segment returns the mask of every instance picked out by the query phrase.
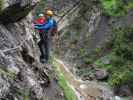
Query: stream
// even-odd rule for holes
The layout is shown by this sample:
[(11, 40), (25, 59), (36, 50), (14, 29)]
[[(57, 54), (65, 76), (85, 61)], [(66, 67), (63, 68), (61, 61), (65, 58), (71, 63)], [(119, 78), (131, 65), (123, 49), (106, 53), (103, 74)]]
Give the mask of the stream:
[(62, 72), (63, 73), (65, 78), (69, 84), (70, 87), (72, 88), (76, 95), (78, 100), (123, 100), (123, 99), (117, 96), (114, 96), (113, 93), (106, 83), (101, 83), (94, 81), (82, 81), (81, 79), (77, 79), (70, 71), (64, 63), (64, 62), (58, 59), (54, 59), (61, 65), (59, 67)]

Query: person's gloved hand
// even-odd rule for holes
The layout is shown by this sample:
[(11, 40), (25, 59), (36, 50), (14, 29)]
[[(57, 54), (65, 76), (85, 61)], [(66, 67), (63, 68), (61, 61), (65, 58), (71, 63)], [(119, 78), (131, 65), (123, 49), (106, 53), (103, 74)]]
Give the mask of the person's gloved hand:
[(35, 27), (34, 23), (31, 24), (32, 28), (36, 28)]
[(36, 29), (40, 28), (38, 26), (34, 25), (34, 28)]

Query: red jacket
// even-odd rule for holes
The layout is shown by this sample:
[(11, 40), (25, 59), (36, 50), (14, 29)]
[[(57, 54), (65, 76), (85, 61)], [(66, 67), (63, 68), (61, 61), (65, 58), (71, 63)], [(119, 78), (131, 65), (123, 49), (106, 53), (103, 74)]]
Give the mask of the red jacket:
[[(39, 18), (35, 20), (35, 24), (44, 24), (46, 22), (46, 18), (44, 17), (40, 17), (42, 18)], [(43, 30), (41, 29), (37, 29), (40, 31), (38, 32), (43, 32)]]

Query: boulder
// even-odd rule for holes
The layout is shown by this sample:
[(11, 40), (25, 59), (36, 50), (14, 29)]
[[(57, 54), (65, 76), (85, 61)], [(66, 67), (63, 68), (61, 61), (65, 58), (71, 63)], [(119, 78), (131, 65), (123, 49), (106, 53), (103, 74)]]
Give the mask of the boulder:
[(103, 80), (108, 78), (109, 74), (106, 70), (102, 69), (98, 69), (97, 71), (96, 69), (95, 76), (97, 80)]
[(117, 95), (122, 96), (133, 96), (133, 94), (130, 86), (126, 85), (124, 85), (118, 88), (115, 88), (114, 91)]
[(103, 57), (101, 60), (103, 64), (110, 64), (110, 61), (108, 57)]

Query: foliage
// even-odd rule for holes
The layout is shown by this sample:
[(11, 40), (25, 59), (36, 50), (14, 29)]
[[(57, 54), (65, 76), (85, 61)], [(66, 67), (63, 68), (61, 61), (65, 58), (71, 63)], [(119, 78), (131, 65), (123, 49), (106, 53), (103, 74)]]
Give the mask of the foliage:
[(60, 70), (59, 65), (54, 59), (52, 62), (52, 63), (55, 69), (57, 74), (58, 74), (58, 79), (59, 77), (58, 82), (59, 84), (62, 89), (63, 89), (65, 97), (66, 100), (76, 100), (76, 94), (75, 96), (73, 89), (72, 91), (71, 86), (70, 88), (66, 80), (65, 79), (64, 75), (63, 74)]
[[(115, 86), (116, 87), (120, 86), (124, 84), (132, 84), (133, 82), (133, 72), (132, 74), (133, 70), (126, 70), (122, 72), (117, 72), (113, 73), (110, 80), (109, 81), (110, 86)], [(126, 67), (126, 66), (125, 65), (125, 67)]]
[(112, 30), (114, 31), (113, 40), (114, 41), (113, 44), (113, 49), (112, 53), (108, 55), (108, 60), (109, 58), (110, 62), (109, 64), (104, 64), (101, 60), (101, 59), (95, 62), (96, 65), (102, 67), (102, 68), (106, 68), (110, 73), (111, 74), (109, 79), (108, 81), (111, 86), (115, 87), (120, 86), (124, 84), (131, 84), (133, 83), (132, 79), (133, 81), (133, 72), (132, 74), (133, 68), (133, 27), (132, 26), (125, 28), (120, 28)]
[[(133, 27), (131, 26), (132, 27), (123, 28), (119, 28), (114, 30), (114, 44), (113, 48), (114, 56), (112, 60), (113, 67), (111, 73), (112, 71), (112, 77), (109, 82), (111, 86), (123, 85), (121, 84), (132, 82), (129, 80), (133, 80), (133, 76), (132, 72), (133, 68), (133, 64), (132, 59), (133, 61)], [(114, 77), (116, 78), (113, 78)]]
[(125, 1), (123, 0), (101, 0), (101, 3), (103, 7), (106, 14), (110, 16), (118, 16), (125, 15), (125, 14), (128, 10), (133, 8), (133, 4), (132, 0)]
[[(112, 68), (112, 64), (111, 63), (107, 64), (104, 64), (102, 60), (103, 59), (100, 59), (96, 60), (95, 64), (97, 67), (104, 68), (108, 70), (110, 70)], [(110, 55), (105, 56), (106, 59), (110, 61), (111, 57), (112, 59), (112, 54), (108, 54)]]
[(114, 51), (116, 55), (122, 57), (124, 59), (129, 60), (133, 60), (133, 27), (129, 28), (125, 28), (124, 29), (122, 28), (116, 29), (113, 31), (117, 34), (114, 34)]

